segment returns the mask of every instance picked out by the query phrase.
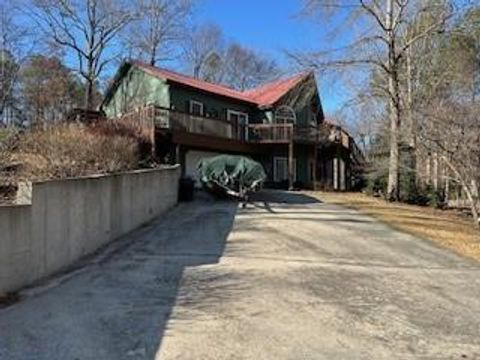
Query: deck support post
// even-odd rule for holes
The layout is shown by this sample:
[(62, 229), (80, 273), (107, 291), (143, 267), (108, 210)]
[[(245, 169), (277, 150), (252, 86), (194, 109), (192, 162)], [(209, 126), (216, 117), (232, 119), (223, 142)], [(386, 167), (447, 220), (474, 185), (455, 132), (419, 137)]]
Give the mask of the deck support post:
[(156, 135), (155, 126), (153, 122), (150, 130), (150, 137), (151, 147), (150, 151), (151, 151), (152, 160), (156, 160), (157, 159), (156, 148)]
[(317, 182), (317, 172), (318, 150), (317, 143), (315, 143), (314, 146), (314, 156), (313, 175), (313, 190), (315, 191), (318, 189), (316, 188)]
[(186, 175), (186, 156), (187, 148), (184, 146), (177, 144), (175, 147), (176, 151), (175, 158), (175, 164), (179, 164), (181, 168), (181, 175), (182, 177)]
[(293, 155), (294, 150), (293, 141), (289, 141), (288, 152), (288, 188), (289, 190), (293, 190), (294, 186), (294, 170), (295, 172), (294, 165), (294, 153)]

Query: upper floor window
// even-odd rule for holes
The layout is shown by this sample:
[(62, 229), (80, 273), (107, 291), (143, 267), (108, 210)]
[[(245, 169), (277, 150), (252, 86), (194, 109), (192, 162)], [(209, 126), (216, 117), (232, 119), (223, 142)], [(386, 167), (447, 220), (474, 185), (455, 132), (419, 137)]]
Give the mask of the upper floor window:
[(275, 123), (280, 124), (296, 124), (296, 114), (293, 108), (289, 106), (285, 105), (280, 105), (275, 111)]
[(242, 125), (246, 125), (248, 122), (248, 114), (246, 113), (241, 112), (232, 110), (227, 110), (227, 120), (236, 124)]
[(204, 111), (204, 107), (203, 103), (194, 100), (190, 100), (190, 109), (189, 109), (191, 114), (199, 116), (203, 116)]
[(232, 134), (233, 138), (240, 140), (248, 140), (248, 114), (242, 112), (231, 110), (227, 110), (227, 119), (231, 124)]

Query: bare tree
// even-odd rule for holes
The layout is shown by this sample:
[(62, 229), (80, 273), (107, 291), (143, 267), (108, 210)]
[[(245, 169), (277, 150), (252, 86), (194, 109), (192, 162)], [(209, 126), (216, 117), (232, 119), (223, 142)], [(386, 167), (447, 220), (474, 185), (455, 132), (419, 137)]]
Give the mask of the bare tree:
[(225, 74), (224, 61), (223, 55), (220, 51), (222, 50), (220, 49), (217, 51), (213, 51), (209, 53), (205, 59), (202, 69), (199, 76), (203, 80), (213, 83), (222, 83)]
[(211, 73), (210, 67), (212, 66), (214, 57), (223, 53), (224, 45), (224, 41), (222, 31), (217, 25), (210, 24), (192, 28), (189, 35), (186, 38), (183, 45), (183, 60), (186, 66), (195, 78), (200, 78), (204, 79), (206, 74)]
[(31, 34), (28, 28), (18, 20), (19, 14), (18, 10), (11, 3), (7, 2), (0, 4), (0, 115), (0, 119), (9, 123), (12, 119), (12, 112), (19, 112), (19, 105), (20, 101), (16, 97), (19, 71), (21, 66), (32, 52), (34, 48), (33, 42), (30, 36)]
[[(476, 97), (480, 89), (479, 79), (480, 73), (480, 9), (478, 5), (464, 12), (445, 36), (431, 44), (414, 50), (415, 61), (414, 76), (412, 116), (416, 118), (419, 149), (425, 159), (427, 181), (433, 178), (434, 187), (439, 189), (438, 182), (442, 181), (446, 194), (450, 190), (451, 184), (461, 190), (461, 195), (467, 199), (475, 223), (479, 227), (480, 201), (479, 195), (480, 173), (480, 138), (479, 105)], [(434, 163), (431, 170), (430, 161), (431, 157)]]
[(85, 96), (84, 105), (86, 109), (93, 109), (95, 105), (93, 101), (96, 86), (101, 74), (105, 68), (118, 54), (112, 54), (111, 49), (117, 39), (118, 33), (134, 18), (133, 13), (128, 3), (120, 0), (33, 0), (33, 9), (27, 10), (54, 43), (70, 51), (76, 57), (78, 65), (78, 72), (85, 82)]
[(154, 66), (159, 62), (176, 58), (178, 49), (175, 47), (185, 38), (187, 20), (192, 11), (193, 0), (137, 0), (136, 9), (137, 15), (137, 19), (127, 27), (125, 36), (127, 45), (132, 51), (134, 56), (144, 59), (151, 65)]
[(232, 42), (225, 46), (222, 31), (215, 25), (205, 25), (192, 32), (185, 45), (184, 59), (193, 76), (214, 83), (218, 83), (226, 85), (242, 91), (255, 86), (278, 76), (280, 71), (275, 61), (271, 60), (259, 53), (253, 50), (240, 45), (236, 42)]
[(236, 43), (232, 43), (228, 47), (223, 57), (223, 77), (222, 82), (230, 86), (239, 90), (245, 90), (256, 86), (278, 76), (280, 71), (275, 61), (271, 60), (252, 50), (244, 47)]
[(435, 98), (423, 104), (424, 111), (422, 118), (419, 134), (421, 140), (420, 144), (428, 152), (437, 154), (439, 159), (448, 171), (447, 181), (458, 184), (468, 200), (475, 225), (480, 227), (480, 200), (479, 196), (480, 172), (480, 123), (478, 114), (480, 110), (477, 104), (473, 105), (455, 102), (450, 99), (439, 99)]
[[(304, 65), (313, 66), (319, 69), (351, 70), (356, 69), (374, 71), (386, 80), (377, 82), (378, 91), (388, 100), (389, 116), (389, 144), (390, 148), (387, 196), (389, 200), (399, 200), (399, 152), (400, 128), (403, 118), (402, 96), (400, 86), (400, 75), (403, 59), (411, 46), (428, 36), (443, 29), (447, 20), (451, 15), (452, 7), (444, 1), (384, 0), (360, 0), (349, 2), (338, 0), (305, 0), (305, 12), (316, 15), (335, 14), (347, 17), (346, 21), (351, 29), (361, 29), (354, 32), (353, 40), (348, 44), (340, 49), (322, 51), (305, 54), (291, 54), (296, 61)], [(417, 14), (426, 12), (433, 14), (434, 21), (423, 27), (417, 29), (415, 33), (410, 36), (405, 36), (409, 20)]]

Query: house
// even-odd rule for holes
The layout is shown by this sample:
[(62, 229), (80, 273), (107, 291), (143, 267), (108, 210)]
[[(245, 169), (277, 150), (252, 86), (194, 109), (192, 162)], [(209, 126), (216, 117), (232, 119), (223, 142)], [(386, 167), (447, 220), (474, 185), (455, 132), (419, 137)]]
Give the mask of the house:
[(108, 118), (125, 119), (134, 119), (150, 129), (155, 156), (166, 161), (181, 163), (184, 174), (196, 177), (196, 164), (203, 157), (224, 153), (247, 155), (262, 163), (268, 176), (267, 186), (282, 187), (319, 188), (345, 190), (352, 186), (352, 166), (359, 161), (359, 152), (352, 138), (340, 128), (324, 122), (324, 116), (314, 74), (306, 72), (271, 82), (253, 89), (241, 92), (225, 86), (209, 83), (175, 72), (155, 67), (136, 61), (129, 61), (122, 64), (106, 93), (101, 109)]

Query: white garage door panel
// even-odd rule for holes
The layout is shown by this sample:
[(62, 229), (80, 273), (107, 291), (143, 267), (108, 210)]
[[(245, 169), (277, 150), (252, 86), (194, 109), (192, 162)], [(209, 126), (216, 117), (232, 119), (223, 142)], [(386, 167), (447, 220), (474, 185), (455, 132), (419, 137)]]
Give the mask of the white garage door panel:
[(216, 156), (221, 153), (201, 151), (191, 150), (186, 153), (185, 164), (185, 175), (190, 176), (195, 179), (197, 188), (200, 184), (197, 169), (197, 165), (202, 158), (206, 158)]

